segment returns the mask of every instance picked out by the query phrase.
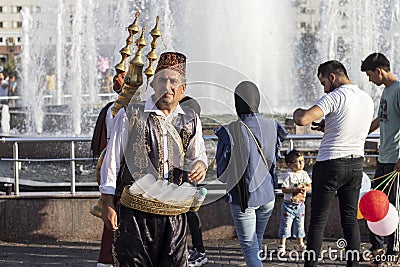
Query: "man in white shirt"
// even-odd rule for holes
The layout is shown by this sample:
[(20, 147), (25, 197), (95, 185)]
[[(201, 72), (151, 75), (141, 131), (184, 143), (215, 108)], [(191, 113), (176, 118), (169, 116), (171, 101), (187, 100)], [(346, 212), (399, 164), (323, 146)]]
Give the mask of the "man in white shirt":
[(154, 78), (151, 84), (155, 93), (144, 103), (134, 103), (125, 109), (120, 110), (114, 120), (114, 124), (101, 170), (101, 181), (100, 190), (103, 202), (103, 220), (108, 228), (117, 232), (114, 244), (116, 254), (116, 258), (121, 266), (187, 266), (186, 217), (185, 213), (178, 215), (160, 215), (128, 208), (122, 205), (118, 205), (118, 223), (115, 200), (119, 198), (125, 185), (131, 184), (137, 179), (149, 173), (153, 174), (159, 180), (164, 179), (179, 185), (186, 181), (194, 183), (202, 181), (205, 177), (207, 166), (207, 161), (200, 119), (192, 109), (179, 106), (179, 102), (185, 91), (186, 57), (182, 54), (174, 52), (166, 52), (161, 55), (157, 65)]
[[(307, 253), (304, 266), (317, 266), (317, 261), (321, 248), (324, 230), (326, 225), (331, 204), (337, 191), (341, 216), (341, 223), (347, 244), (346, 249), (347, 266), (359, 266), (358, 260), (360, 245), (360, 236), (357, 215), (359, 192), (361, 185), (364, 154), (364, 145), (373, 115), (374, 106), (371, 97), (350, 82), (345, 67), (340, 62), (334, 60), (323, 63), (319, 66), (317, 74), (326, 94), (317, 101), (315, 105), (308, 109), (296, 109), (293, 114), (294, 120), (297, 125), (307, 125), (313, 123), (316, 129), (325, 132), (318, 152), (317, 161), (313, 167), (312, 180), (313, 186), (311, 204), (311, 216), (307, 241)], [(325, 119), (319, 123), (313, 122), (323, 118), (325, 115)]]

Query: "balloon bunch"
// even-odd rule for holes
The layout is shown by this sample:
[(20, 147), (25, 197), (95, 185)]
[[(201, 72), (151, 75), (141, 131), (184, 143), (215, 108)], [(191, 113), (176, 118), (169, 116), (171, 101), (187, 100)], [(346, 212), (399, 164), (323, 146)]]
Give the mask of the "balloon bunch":
[[(397, 228), (399, 221), (399, 217), (398, 212), (396, 208), (393, 204), (389, 203), (388, 195), (390, 194), (393, 184), (398, 177), (400, 172), (394, 171), (390, 173), (380, 177), (376, 178), (372, 180), (377, 180), (384, 179), (381, 183), (372, 190), (365, 192), (360, 192), (361, 197), (359, 201), (359, 211), (358, 218), (366, 218), (368, 227), (374, 234), (381, 236), (387, 236), (393, 233)], [(382, 190), (378, 190), (378, 189), (383, 186)], [(387, 194), (384, 192), (388, 188)]]

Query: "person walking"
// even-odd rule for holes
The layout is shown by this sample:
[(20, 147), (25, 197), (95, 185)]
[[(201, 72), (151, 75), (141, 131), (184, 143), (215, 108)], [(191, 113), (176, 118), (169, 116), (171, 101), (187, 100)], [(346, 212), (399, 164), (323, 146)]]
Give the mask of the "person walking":
[[(106, 147), (109, 140), (111, 131), (113, 124), (113, 118), (112, 114), (111, 109), (114, 105), (115, 101), (111, 101), (104, 106), (101, 110), (97, 118), (91, 142), (91, 149), (93, 156), (98, 158)], [(96, 267), (112, 267), (113, 265), (112, 244), (113, 246), (113, 232), (109, 229), (103, 223), (103, 229), (98, 260)], [(124, 72), (118, 75), (117, 75), (113, 82), (113, 87), (114, 91), (118, 94), (121, 92), (125, 74)], [(96, 204), (95, 208), (99, 208), (97, 204)], [(98, 184), (100, 181), (99, 176), (98, 178)], [(100, 216), (97, 213), (96, 216)]]
[(236, 231), (247, 266), (257, 267), (262, 265), (262, 242), (264, 233), (275, 203), (274, 183), (273, 179), (275, 170), (272, 166), (276, 159), (277, 149), (287, 134), (286, 130), (276, 121), (266, 118), (259, 112), (260, 94), (256, 85), (249, 81), (243, 81), (236, 86), (234, 94), (236, 112), (238, 116), (238, 120), (214, 130), (218, 140), (216, 158), (218, 179), (226, 183), (226, 200), (229, 204)]
[(187, 221), (185, 213), (174, 215), (166, 215), (154, 213), (150, 206), (143, 204), (143, 209), (136, 209), (127, 207), (119, 203), (124, 186), (133, 184), (139, 178), (147, 174), (152, 174), (158, 180), (164, 180), (181, 186), (183, 182), (200, 183), (205, 177), (207, 166), (207, 160), (202, 132), (201, 122), (197, 114), (191, 109), (179, 106), (179, 101), (183, 97), (186, 87), (186, 56), (176, 52), (166, 52), (161, 54), (155, 71), (155, 75), (151, 84), (155, 93), (144, 102), (134, 103), (125, 109), (120, 109), (116, 116), (107, 149), (101, 169), (101, 183), (99, 189), (102, 195), (103, 205), (103, 212), (102, 217), (106, 227), (115, 232), (114, 247), (117, 261), (120, 266), (187, 266), (188, 260), (186, 234)]

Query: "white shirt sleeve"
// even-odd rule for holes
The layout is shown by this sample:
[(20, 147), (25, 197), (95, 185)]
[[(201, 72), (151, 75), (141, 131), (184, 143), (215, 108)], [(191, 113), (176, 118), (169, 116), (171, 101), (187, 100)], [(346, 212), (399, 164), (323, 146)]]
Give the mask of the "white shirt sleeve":
[(286, 173), (283, 179), (283, 183), (282, 183), (281, 187), (286, 188), (290, 188), (290, 174), (288, 173)]
[(204, 140), (202, 136), (202, 127), (201, 122), (197, 114), (196, 113), (196, 118), (197, 122), (196, 127), (196, 132), (194, 136), (190, 141), (187, 150), (185, 160), (189, 163), (188, 166), (190, 166), (194, 163), (200, 160), (204, 162), (206, 166), (208, 166), (207, 157), (205, 147)]
[(305, 178), (305, 182), (308, 184), (311, 184), (312, 182), (312, 180), (306, 171), (304, 171), (305, 175), (304, 173)]
[(107, 141), (108, 144), (110, 137), (111, 131), (113, 127), (114, 118), (112, 114), (112, 108), (114, 105), (113, 103), (108, 109), (106, 113), (105, 123), (106, 127)]
[(335, 91), (333, 91), (325, 95), (318, 100), (315, 105), (319, 106), (322, 110), (325, 116), (337, 109), (338, 107), (339, 102), (340, 98)]
[(125, 109), (120, 109), (120, 110), (114, 119), (114, 124), (110, 134), (110, 139), (107, 145), (106, 151), (101, 168), (100, 173), (101, 179), (99, 189), (100, 193), (105, 194), (115, 194), (116, 184), (118, 172), (119, 172), (121, 159), (123, 158), (123, 151), (125, 146), (127, 142), (129, 125), (129, 120), (125, 112)]

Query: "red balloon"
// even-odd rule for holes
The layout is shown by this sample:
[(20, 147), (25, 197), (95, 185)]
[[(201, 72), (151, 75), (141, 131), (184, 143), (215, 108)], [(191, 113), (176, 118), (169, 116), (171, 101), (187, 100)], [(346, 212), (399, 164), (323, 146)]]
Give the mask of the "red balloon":
[(389, 201), (387, 195), (383, 192), (379, 190), (371, 190), (363, 195), (363, 196), (360, 200), (359, 204), (359, 208), (361, 213), (366, 220), (372, 222), (376, 222), (381, 220), (387, 215), (389, 208)]

